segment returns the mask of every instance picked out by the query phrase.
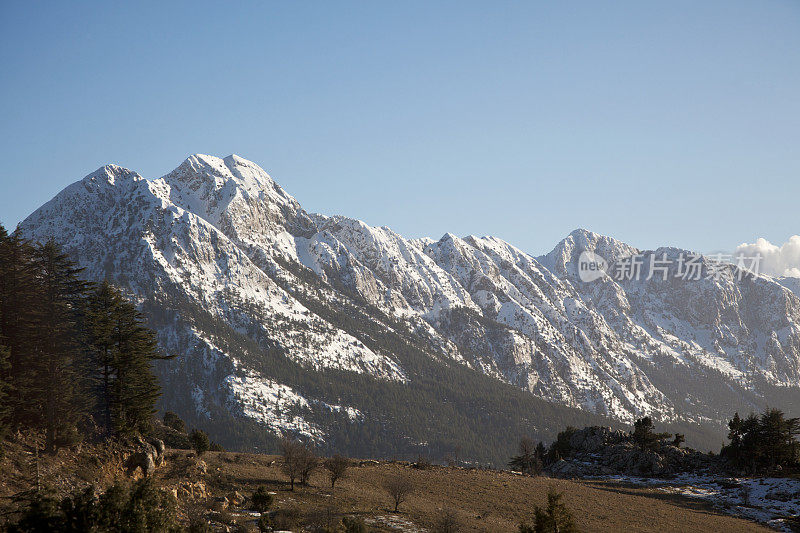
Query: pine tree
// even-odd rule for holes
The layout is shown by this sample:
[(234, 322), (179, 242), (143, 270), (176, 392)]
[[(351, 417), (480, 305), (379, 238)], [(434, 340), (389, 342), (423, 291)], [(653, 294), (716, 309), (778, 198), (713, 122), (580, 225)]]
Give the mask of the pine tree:
[[(547, 498), (547, 505), (544, 509), (536, 506), (534, 511), (535, 517), (533, 532), (538, 533), (576, 533), (578, 529), (574, 521), (572, 514), (567, 507), (562, 501), (563, 493), (558, 493), (552, 488), (548, 491)], [(521, 531), (524, 531), (521, 526)]]
[(33, 320), (37, 333), (34, 346), (34, 357), (29, 363), (36, 381), (32, 386), (34, 404), (44, 412), (44, 425), (46, 432), (45, 449), (52, 452), (60, 445), (68, 444), (75, 439), (76, 425), (87, 412), (85, 383), (79, 371), (79, 364), (83, 354), (78, 323), (82, 301), (87, 285), (77, 277), (81, 271), (68, 258), (52, 240), (35, 248), (33, 258), (37, 283), (37, 301), (33, 308)]
[(117, 362), (115, 344), (115, 314), (121, 302), (119, 295), (108, 282), (103, 282), (88, 298), (86, 313), (87, 340), (90, 350), (92, 369), (93, 387), (101, 420), (106, 432), (110, 432), (113, 428), (112, 415), (112, 385), (115, 375), (115, 370)]
[(772, 470), (778, 466), (782, 467), (793, 465), (797, 460), (798, 444), (795, 438), (800, 432), (800, 418), (786, 418), (783, 412), (778, 409), (768, 409), (759, 417), (759, 425), (760, 441), (762, 451), (760, 455), (764, 458), (765, 466)]
[[(10, 367), (9, 358), (9, 350), (4, 346), (0, 345), (0, 442), (2, 442), (7, 432), (10, 422), (9, 418), (11, 413), (8, 401), (9, 394), (11, 387), (10, 381), (8, 381), (7, 372)], [(3, 451), (0, 447), (0, 460), (3, 456)]]
[(720, 451), (734, 466), (747, 470), (750, 474), (796, 466), (800, 457), (800, 446), (795, 437), (800, 434), (800, 418), (786, 418), (783, 412), (777, 409), (768, 409), (759, 416), (751, 414), (743, 420), (737, 413), (728, 425), (730, 430), (728, 437), (731, 442)]
[(152, 370), (152, 362), (156, 360), (169, 359), (170, 357), (162, 356), (159, 350), (155, 333), (144, 326), (144, 319), (132, 304), (120, 297), (120, 301), (113, 311), (114, 331), (112, 338), (114, 342), (114, 365), (113, 372), (115, 376), (111, 390), (111, 408), (114, 428), (117, 433), (127, 433), (133, 431), (145, 432), (149, 430), (151, 421), (155, 411), (155, 405), (160, 393), (158, 381)]
[(32, 351), (34, 344), (36, 332), (33, 322), (33, 310), (36, 299), (36, 285), (32, 258), (33, 248), (16, 232), (10, 235), (0, 225), (0, 343), (8, 349), (8, 366), (0, 371), (0, 376), (9, 385), (7, 405), (11, 412), (11, 423), (17, 425), (22, 424), (31, 425), (41, 423), (41, 411), (37, 408), (32, 396), (36, 377), (30, 372), (30, 364), (34, 355)]
[(155, 404), (160, 394), (160, 387), (152, 369), (152, 361), (170, 358), (161, 355), (154, 332), (146, 327), (142, 316), (136, 309), (120, 292), (107, 282), (103, 282), (89, 297), (86, 307), (86, 325), (94, 392), (97, 399), (97, 408), (107, 432), (118, 434), (148, 431), (155, 409)]
[(634, 429), (631, 435), (633, 440), (642, 450), (646, 450), (654, 448), (662, 440), (667, 438), (671, 435), (667, 433), (655, 433), (652, 419), (649, 416), (635, 421), (634, 425)]

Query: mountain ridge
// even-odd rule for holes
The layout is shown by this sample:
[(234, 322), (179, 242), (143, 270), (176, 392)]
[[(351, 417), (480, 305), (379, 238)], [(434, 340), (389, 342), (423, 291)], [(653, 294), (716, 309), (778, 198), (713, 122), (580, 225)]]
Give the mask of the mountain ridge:
[[(618, 281), (607, 277), (588, 284), (578, 281), (574, 263), (580, 251), (593, 251), (612, 263), (634, 253), (652, 262), (654, 254), (581, 228), (571, 232), (547, 254), (535, 258), (499, 238), (446, 235), (439, 239), (406, 239), (386, 227), (375, 228), (349, 217), (310, 214), (256, 164), (233, 154), (222, 159), (197, 153), (162, 178), (150, 181), (125, 168), (108, 164), (62, 191), (19, 225), (25, 235), (37, 241), (54, 236), (94, 279), (110, 278), (142, 304), (162, 293), (201, 307), (210, 319), (227, 323), (235, 333), (312, 371), (353, 372), (385, 382), (409, 383), (418, 380), (403, 367), (396, 348), (379, 347), (341, 316), (342, 302), (380, 310), (374, 323), (393, 328), (397, 338), (418, 338), (427, 356), (444, 364), (457, 364), (524, 390), (543, 400), (628, 422), (638, 415), (651, 414), (666, 423), (721, 424), (730, 406), (754, 406), (770, 400), (768, 389), (796, 384), (800, 375), (800, 299), (772, 279), (736, 280), (733, 269), (722, 282), (704, 280), (694, 284)], [(307, 437), (324, 439), (325, 429), (307, 421), (321, 416), (301, 414), (315, 407), (352, 414), (349, 420), (357, 423), (362, 409), (336, 401), (311, 398), (244, 362), (247, 357), (219, 347), (213, 334), (184, 316), (158, 328), (162, 343), (197, 359), (183, 397), (200, 417), (225, 408), (279, 432), (305, 427)], [(787, 396), (800, 399), (796, 387), (788, 387)], [(702, 398), (712, 388), (713, 402)], [(679, 253), (665, 247), (656, 253)]]

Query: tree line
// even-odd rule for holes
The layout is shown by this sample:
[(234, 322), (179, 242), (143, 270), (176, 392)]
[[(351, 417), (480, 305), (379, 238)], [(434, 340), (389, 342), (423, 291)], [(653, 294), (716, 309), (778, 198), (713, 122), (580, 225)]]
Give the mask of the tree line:
[(96, 433), (106, 436), (120, 436), (149, 430), (160, 392), (159, 383), (151, 368), (152, 361), (168, 358), (160, 353), (154, 332), (146, 327), (143, 318), (121, 292), (108, 283), (92, 284), (81, 279), (82, 271), (54, 241), (30, 243), (17, 232), (9, 233), (0, 225), (0, 436), (11, 429), (32, 429), (44, 431), (46, 451), (73, 444), (89, 434)]
[[(721, 466), (751, 475), (765, 475), (800, 471), (800, 442), (796, 439), (800, 434), (800, 418), (787, 417), (783, 411), (773, 408), (768, 408), (760, 414), (751, 413), (747, 418), (741, 418), (738, 411), (728, 423), (728, 434), (729, 444), (723, 446), (718, 457), (725, 463)], [(517, 454), (511, 457), (508, 464), (514, 470), (531, 475), (539, 475), (543, 469), (569, 456), (572, 451), (570, 441), (577, 429), (571, 426), (558, 433), (557, 439), (548, 446), (541, 442), (537, 443), (528, 437), (524, 437), (519, 441)], [(635, 421), (628, 437), (641, 451), (655, 451), (665, 445), (680, 447), (685, 441), (684, 434), (656, 432), (652, 417), (644, 417)]]
[(782, 472), (788, 470), (798, 470), (800, 466), (800, 443), (795, 439), (800, 433), (800, 418), (787, 418), (783, 412), (777, 409), (768, 409), (759, 415), (752, 413), (744, 419), (737, 414), (728, 422), (729, 431), (728, 436), (730, 443), (722, 448), (720, 455), (725, 458), (737, 468), (751, 474), (766, 472)]

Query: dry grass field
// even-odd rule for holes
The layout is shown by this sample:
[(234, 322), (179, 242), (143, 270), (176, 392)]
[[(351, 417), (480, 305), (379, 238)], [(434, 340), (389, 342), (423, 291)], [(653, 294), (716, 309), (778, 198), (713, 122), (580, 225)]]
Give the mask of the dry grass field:
[[(262, 484), (276, 495), (273, 509), (298, 509), (301, 517), (299, 531), (315, 531), (314, 527), (338, 522), (345, 514), (365, 518), (372, 531), (435, 532), (437, 524), (448, 511), (455, 516), (462, 532), (516, 532), (520, 522), (532, 519), (534, 505), (544, 505), (549, 487), (564, 493), (564, 501), (572, 511), (581, 530), (588, 532), (737, 532), (770, 530), (755, 523), (723, 515), (699, 501), (650, 489), (597, 481), (573, 481), (519, 476), (512, 473), (433, 466), (427, 469), (415, 469), (406, 463), (372, 462), (355, 463), (331, 492), (325, 470), (319, 470), (311, 478), (310, 486), (290, 490), (288, 480), (281, 471), (278, 457), (228, 452), (209, 452), (203, 455), (200, 469), (193, 451), (168, 450), (165, 464), (156, 470), (155, 479), (169, 491), (178, 487), (180, 516), (186, 521), (192, 516), (215, 519), (215, 531), (257, 531), (255, 519), (236, 504), (226, 505), (235, 493), (248, 497)], [(84, 446), (78, 451), (61, 450), (56, 456), (41, 455), (38, 469), (43, 484), (63, 495), (91, 483), (105, 487), (124, 476), (122, 468), (122, 449), (105, 446)], [(0, 463), (0, 509), (9, 507), (14, 493), (30, 489), (33, 472), (29, 445), (19, 442), (10, 445), (7, 455)], [(397, 514), (392, 512), (392, 504), (382, 485), (386, 479), (399, 474), (409, 475), (415, 488)], [(201, 485), (204, 489), (191, 497), (181, 487)]]
[[(299, 507), (306, 524), (321, 524), (330, 518), (346, 514), (363, 516), (377, 531), (398, 531), (384, 524), (392, 521), (410, 531), (432, 529), (448, 510), (456, 516), (462, 531), (487, 532), (516, 532), (519, 523), (532, 518), (534, 505), (543, 505), (550, 486), (562, 492), (582, 531), (631, 532), (660, 531), (688, 532), (737, 532), (770, 530), (751, 522), (723, 515), (696, 501), (650, 489), (635, 488), (607, 482), (574, 481), (519, 476), (511, 473), (439, 467), (421, 470), (399, 463), (367, 464), (350, 468), (346, 477), (331, 491), (324, 471), (315, 472), (308, 487), (297, 487), (292, 492), (274, 456), (210, 452), (203, 456), (207, 466), (206, 483), (212, 494), (223, 495), (237, 490), (248, 495), (261, 484), (276, 493), (276, 508)], [(415, 491), (401, 507), (397, 515), (391, 512), (392, 505), (382, 486), (384, 479), (400, 473), (408, 474), (414, 482)], [(194, 461), (186, 452), (172, 451), (169, 465), (159, 473), (167, 484), (176, 481), (186, 465)]]

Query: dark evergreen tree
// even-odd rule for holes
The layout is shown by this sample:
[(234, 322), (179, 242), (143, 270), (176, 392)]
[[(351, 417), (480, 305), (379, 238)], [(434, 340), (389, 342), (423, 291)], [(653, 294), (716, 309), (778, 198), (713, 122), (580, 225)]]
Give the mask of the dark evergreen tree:
[(652, 420), (649, 416), (635, 421), (633, 430), (631, 436), (634, 442), (643, 450), (649, 450), (654, 448), (662, 440), (667, 438), (671, 435), (667, 433), (656, 433), (654, 430), (654, 425)]
[(250, 500), (251, 502), (251, 508), (256, 511), (263, 514), (268, 512), (274, 503), (274, 497), (269, 492), (265, 486), (260, 486), (252, 495)]
[(547, 454), (546, 461), (547, 465), (555, 463), (563, 458), (569, 457), (572, 450), (571, 444), (570, 442), (573, 435), (577, 430), (574, 426), (568, 426), (565, 430), (558, 433), (556, 441), (552, 443)]
[(800, 459), (800, 443), (795, 439), (800, 433), (800, 418), (786, 418), (784, 413), (777, 409), (768, 409), (759, 416), (751, 414), (743, 420), (737, 412), (733, 419), (728, 422), (730, 443), (721, 450), (721, 454), (736, 468), (743, 469), (752, 474), (765, 473), (778, 469), (797, 467)]
[(189, 439), (193, 448), (199, 457), (203, 455), (207, 451), (210, 449), (210, 441), (206, 433), (199, 429), (193, 429), (189, 436)]
[(118, 293), (108, 282), (104, 282), (89, 296), (86, 308), (86, 317), (87, 339), (91, 357), (92, 367), (93, 388), (97, 402), (99, 418), (108, 433), (113, 429), (112, 406), (115, 402), (112, 392), (112, 386), (116, 376), (115, 372), (118, 361), (115, 340), (116, 324), (115, 320), (117, 311), (122, 302)]
[(156, 339), (154, 333), (143, 326), (143, 321), (133, 305), (128, 302), (121, 302), (114, 314), (116, 325), (114, 336), (116, 352), (116, 377), (113, 389), (112, 407), (115, 429), (119, 434), (137, 430), (146, 430), (155, 410), (155, 403), (160, 392), (157, 381), (151, 370), (151, 360), (159, 358)]
[(536, 447), (536, 455), (541, 462), (544, 467), (546, 461), (547, 455), (547, 449), (544, 443), (541, 440)]
[(764, 465), (772, 471), (778, 467), (783, 468), (797, 464), (799, 446), (795, 438), (800, 432), (800, 418), (786, 418), (783, 412), (778, 409), (768, 409), (759, 417), (759, 429), (761, 445), (761, 455)]
[(562, 500), (564, 493), (558, 493), (552, 488), (548, 491), (547, 498), (547, 505), (543, 508), (536, 506), (534, 511), (535, 517), (535, 522), (533, 528), (527, 528), (523, 525), (519, 527), (521, 532), (546, 533), (575, 533), (579, 531), (574, 521), (572, 514)]
[(33, 322), (37, 332), (33, 346), (33, 356), (28, 363), (29, 370), (36, 380), (30, 386), (35, 406), (44, 413), (45, 449), (52, 452), (59, 446), (73, 443), (77, 436), (76, 424), (88, 413), (87, 393), (79, 366), (83, 352), (80, 331), (78, 325), (83, 296), (87, 285), (77, 277), (81, 271), (52, 240), (35, 248), (33, 258), (37, 284), (37, 300), (33, 307)]
[(105, 281), (89, 296), (86, 307), (87, 342), (90, 354), (93, 388), (97, 402), (97, 410), (105, 430), (119, 434), (149, 431), (152, 417), (155, 412), (155, 404), (160, 394), (160, 387), (152, 369), (152, 361), (169, 358), (160, 354), (154, 332), (145, 327), (143, 318), (133, 305), (120, 292)]
[(9, 386), (6, 402), (11, 414), (11, 423), (17, 425), (33, 425), (42, 423), (42, 412), (34, 401), (33, 394), (35, 379), (29, 364), (33, 358), (33, 350), (36, 332), (33, 321), (34, 304), (37, 300), (32, 257), (33, 249), (16, 231), (10, 235), (0, 225), (0, 345), (6, 345), (9, 365), (0, 371), (0, 375)]
[[(10, 422), (11, 409), (8, 402), (11, 385), (7, 373), (10, 367), (9, 358), (9, 350), (4, 346), (0, 345), (0, 444), (6, 435)], [(0, 445), (0, 460), (3, 456), (3, 450)]]
[(163, 421), (164, 425), (172, 429), (181, 433), (186, 433), (186, 426), (184, 421), (175, 413), (171, 411), (166, 411), (163, 416)]

